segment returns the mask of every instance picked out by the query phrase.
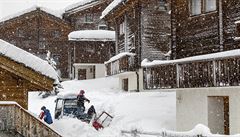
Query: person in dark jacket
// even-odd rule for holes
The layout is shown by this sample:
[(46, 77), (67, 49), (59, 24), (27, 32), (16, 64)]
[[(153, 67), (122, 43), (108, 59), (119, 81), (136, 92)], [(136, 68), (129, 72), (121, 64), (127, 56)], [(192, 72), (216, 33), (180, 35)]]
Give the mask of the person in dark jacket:
[(85, 109), (84, 103), (86, 100), (89, 104), (90, 102), (91, 101), (84, 96), (85, 92), (84, 90), (81, 90), (77, 97), (77, 104), (79, 109), (79, 113), (84, 113)]
[(41, 109), (42, 111), (39, 117), (40, 119), (44, 119), (44, 121), (48, 124), (52, 124), (53, 123), (51, 115), (49, 110), (45, 108), (47, 107), (43, 106)]

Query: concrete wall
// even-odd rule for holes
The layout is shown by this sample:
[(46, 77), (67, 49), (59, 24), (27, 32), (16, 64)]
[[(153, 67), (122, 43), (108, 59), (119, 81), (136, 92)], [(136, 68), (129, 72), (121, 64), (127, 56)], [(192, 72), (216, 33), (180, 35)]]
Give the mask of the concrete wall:
[(230, 130), (230, 134), (233, 134), (240, 133), (240, 87), (223, 87), (221, 88), (205, 88), (183, 89), (176, 89), (177, 93), (176, 100), (177, 107), (176, 116), (177, 122), (176, 126), (178, 131), (183, 131), (190, 130), (200, 123), (206, 125), (207, 127), (209, 122), (208, 119), (208, 97), (213, 96), (229, 96), (229, 118)]
[(137, 76), (135, 72), (127, 72), (123, 74), (121, 74), (117, 77), (119, 77), (119, 85), (120, 89), (123, 89), (123, 82), (122, 84), (123, 80), (124, 79), (128, 79), (128, 91), (136, 91), (137, 89)]
[(95, 77), (98, 78), (105, 77), (105, 65), (103, 64), (98, 64), (96, 65), (95, 66)]

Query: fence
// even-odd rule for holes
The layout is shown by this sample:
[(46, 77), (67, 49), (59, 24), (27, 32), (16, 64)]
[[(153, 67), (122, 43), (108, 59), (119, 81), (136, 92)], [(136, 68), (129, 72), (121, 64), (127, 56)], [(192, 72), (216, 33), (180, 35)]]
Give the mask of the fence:
[(50, 127), (24, 109), (16, 103), (1, 103), (0, 101), (0, 131), (8, 132), (14, 134), (15, 136), (32, 137), (61, 137), (61, 135), (60, 135)]

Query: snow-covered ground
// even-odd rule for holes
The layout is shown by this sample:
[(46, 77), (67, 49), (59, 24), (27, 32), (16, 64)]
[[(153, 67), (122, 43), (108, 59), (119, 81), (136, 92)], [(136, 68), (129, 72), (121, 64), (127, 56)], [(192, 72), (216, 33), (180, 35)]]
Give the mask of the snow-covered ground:
[[(111, 114), (114, 118), (110, 126), (100, 131), (96, 131), (92, 126), (82, 122), (77, 119), (73, 118), (65, 117), (59, 120), (54, 120), (54, 124), (50, 125), (58, 132), (65, 137), (121, 137), (120, 130), (130, 130), (135, 129), (147, 131), (152, 131), (156, 132), (161, 130), (162, 128), (170, 130), (174, 130), (176, 121), (175, 117), (176, 113), (175, 92), (169, 92), (149, 91), (138, 93), (132, 93), (120, 91), (117, 87), (118, 87), (118, 80), (114, 78), (101, 78), (101, 79), (78, 81), (69, 81), (63, 82), (64, 90), (59, 94), (65, 95), (63, 94), (73, 93), (78, 94), (80, 89), (84, 89), (86, 92), (85, 96), (91, 100), (91, 102), (85, 104), (86, 108), (90, 108), (90, 105), (94, 105), (98, 114), (99, 114), (104, 110)], [(38, 93), (29, 93), (29, 110), (33, 113), (37, 115), (40, 113), (40, 108), (44, 105), (49, 108), (53, 116), (55, 105), (54, 101), (56, 98), (56, 96), (52, 96), (44, 99), (38, 96)]]

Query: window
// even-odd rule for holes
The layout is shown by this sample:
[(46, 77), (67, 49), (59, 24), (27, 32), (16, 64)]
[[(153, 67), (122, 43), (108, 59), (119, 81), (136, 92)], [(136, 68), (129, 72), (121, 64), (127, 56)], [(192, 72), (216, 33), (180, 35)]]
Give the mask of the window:
[(98, 29), (101, 30), (107, 30), (108, 29), (107, 26), (108, 25), (102, 24), (98, 26)]
[(205, 10), (206, 12), (215, 11), (216, 9), (216, 0), (205, 0)]
[(61, 35), (60, 31), (56, 30), (55, 30), (52, 32), (53, 38), (59, 38)]
[(39, 49), (46, 49), (47, 45), (45, 41), (41, 41), (40, 43), (39, 41)]
[(209, 12), (214, 11), (217, 9), (217, 1), (215, 0), (190, 0), (190, 9), (191, 15), (198, 15)]
[(89, 13), (88, 13), (86, 14), (85, 15), (85, 23), (92, 23), (93, 21), (93, 16), (94, 18), (93, 14)]
[(123, 22), (120, 24), (119, 33), (120, 31), (120, 35), (125, 34), (125, 22)]
[(196, 15), (201, 14), (201, 0), (190, 0), (191, 2), (191, 15)]
[(55, 61), (56, 65), (59, 65), (60, 63), (60, 55), (56, 54), (51, 55), (53, 56), (53, 60)]

